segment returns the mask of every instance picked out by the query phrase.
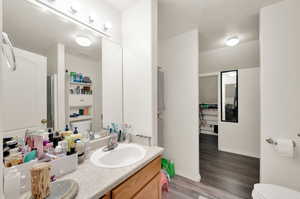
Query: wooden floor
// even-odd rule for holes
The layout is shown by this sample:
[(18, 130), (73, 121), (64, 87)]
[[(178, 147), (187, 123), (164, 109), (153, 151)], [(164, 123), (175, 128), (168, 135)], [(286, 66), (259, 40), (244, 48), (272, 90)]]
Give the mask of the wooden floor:
[(223, 152), (218, 151), (218, 141), (216, 136), (205, 135), (201, 134), (200, 137), (200, 171), (203, 183), (229, 192), (242, 198), (248, 199), (251, 198), (251, 193), (253, 189), (253, 185), (259, 182), (259, 159)]
[(209, 199), (251, 199), (251, 194), (253, 187), (253, 185), (259, 181), (259, 159), (242, 156), (218, 151), (217, 144), (217, 137), (212, 136), (200, 135), (200, 171), (202, 179), (200, 183), (194, 182), (182, 177), (176, 176), (172, 181), (169, 193), (164, 193), (163, 199), (198, 199), (199, 196), (203, 196)]

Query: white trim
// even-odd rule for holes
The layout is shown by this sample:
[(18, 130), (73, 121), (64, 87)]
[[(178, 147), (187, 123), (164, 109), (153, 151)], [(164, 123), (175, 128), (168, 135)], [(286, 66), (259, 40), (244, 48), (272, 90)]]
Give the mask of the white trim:
[(219, 74), (219, 72), (216, 72), (212, 73), (203, 73), (201, 74), (200, 72), (199, 77), (207, 77), (218, 76)]
[(260, 155), (258, 155), (246, 152), (242, 151), (244, 152), (240, 151), (237, 151), (229, 149), (224, 149), (223, 147), (222, 151), (220, 148), (219, 151), (231, 153), (245, 156), (250, 157), (256, 158), (260, 158)]
[(185, 173), (185, 172), (178, 170), (176, 170), (176, 174), (179, 176), (181, 176), (191, 180), (195, 182), (199, 182), (201, 181), (201, 177), (200, 173), (195, 175), (192, 175), (192, 176), (188, 174)]

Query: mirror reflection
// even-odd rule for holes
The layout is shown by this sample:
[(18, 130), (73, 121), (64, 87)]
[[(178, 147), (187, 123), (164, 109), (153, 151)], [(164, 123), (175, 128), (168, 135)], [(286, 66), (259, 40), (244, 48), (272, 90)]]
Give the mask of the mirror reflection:
[(227, 71), (221, 72), (221, 120), (224, 122), (230, 122), (237, 123), (238, 121), (238, 72), (239, 71), (236, 70), (232, 71)]
[[(110, 60), (120, 58), (117, 63), (122, 66), (122, 57), (102, 56), (112, 46), (108, 46), (105, 50), (101, 44), (110, 42), (100, 35), (57, 15), (27, 1), (11, 0), (4, 0), (4, 31), (10, 36), (16, 56), (17, 68), (15, 72), (6, 71), (4, 88), (5, 98), (3, 102), (7, 110), (2, 111), (6, 114), (5, 122), (5, 131), (10, 132), (17, 130), (16, 134), (24, 134), (24, 131), (45, 128), (50, 128), (54, 131), (76, 131), (85, 132), (93, 138), (105, 137), (107, 133), (103, 130), (106, 125), (116, 122), (121, 125), (122, 119), (122, 85), (122, 68), (117, 68), (120, 72), (118, 78), (112, 76), (107, 69), (113, 64)], [(116, 92), (111, 84), (113, 78), (114, 85), (119, 85)], [(122, 52), (121, 47), (116, 44), (111, 44), (119, 47), (118, 52)], [(112, 107), (107, 107), (107, 103), (114, 103)], [(105, 125), (103, 123), (103, 118), (108, 118)]]

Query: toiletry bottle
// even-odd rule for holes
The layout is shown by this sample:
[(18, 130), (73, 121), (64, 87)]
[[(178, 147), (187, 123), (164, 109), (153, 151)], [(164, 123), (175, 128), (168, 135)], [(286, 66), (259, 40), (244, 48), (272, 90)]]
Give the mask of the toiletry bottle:
[(34, 148), (36, 148), (37, 149), (38, 157), (40, 159), (43, 157), (44, 153), (44, 151), (43, 136), (39, 135), (35, 135), (33, 136), (34, 142)]
[(76, 134), (80, 133), (78, 132), (78, 128), (76, 126), (75, 129), (73, 133)]
[(78, 163), (82, 163), (84, 161), (85, 157), (85, 143), (80, 140), (77, 140), (76, 143), (76, 150), (78, 154)]
[(53, 138), (53, 146), (55, 149), (58, 145), (58, 142), (62, 140), (61, 136), (60, 136), (59, 132), (56, 132)]
[(48, 129), (48, 139), (50, 143), (53, 142), (54, 135), (52, 131), (52, 129)]
[(122, 132), (123, 131), (119, 130), (118, 137), (118, 142), (121, 142), (122, 140)]

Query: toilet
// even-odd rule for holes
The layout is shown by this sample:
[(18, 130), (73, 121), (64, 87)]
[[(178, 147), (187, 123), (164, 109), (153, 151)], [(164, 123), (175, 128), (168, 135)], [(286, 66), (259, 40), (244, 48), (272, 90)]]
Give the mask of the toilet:
[(256, 184), (255, 186), (254, 184), (254, 189), (252, 193), (252, 195), (253, 199), (300, 199), (300, 192), (295, 191), (290, 189), (275, 185), (267, 184)]

